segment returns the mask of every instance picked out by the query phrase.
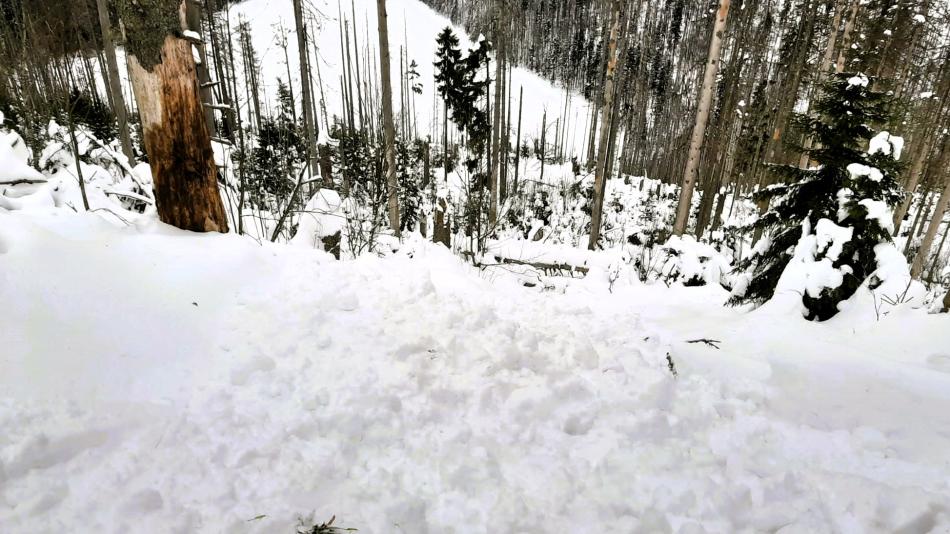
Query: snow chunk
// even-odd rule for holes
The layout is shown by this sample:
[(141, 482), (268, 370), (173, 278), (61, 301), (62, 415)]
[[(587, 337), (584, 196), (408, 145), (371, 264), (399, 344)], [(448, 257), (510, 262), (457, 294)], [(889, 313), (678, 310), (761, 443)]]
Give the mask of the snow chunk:
[[(846, 268), (836, 268), (833, 264), (840, 254), (844, 246), (853, 236), (853, 228), (840, 226), (828, 219), (821, 219), (817, 223), (813, 234), (807, 219), (802, 226), (802, 236), (795, 248), (793, 257), (782, 275), (776, 288), (776, 294), (800, 295), (805, 292), (813, 298), (818, 298), (825, 289), (832, 289), (841, 285)], [(816, 259), (823, 250), (824, 254), (820, 259)]]
[(865, 75), (860, 73), (848, 79), (848, 84), (851, 86), (860, 86), (867, 87), (869, 83), (869, 78)]
[(880, 226), (890, 233), (894, 232), (891, 208), (885, 202), (871, 199), (863, 199), (858, 203), (866, 208), (867, 212), (866, 219), (873, 220), (877, 220)]
[(926, 18), (924, 15), (918, 14), (914, 16), (914, 20), (917, 22), (922, 23), (926, 22)]
[(329, 189), (321, 189), (309, 200), (301, 217), (297, 232), (291, 240), (292, 244), (302, 246), (322, 248), (322, 238), (336, 234), (344, 228), (346, 221), (342, 208), (342, 200), (337, 192)]
[(828, 219), (820, 219), (816, 226), (816, 245), (821, 249), (827, 249), (825, 254), (827, 258), (833, 261), (838, 259), (843, 247), (853, 236), (853, 228), (840, 226)]
[(850, 174), (852, 179), (857, 179), (858, 177), (865, 176), (869, 179), (875, 182), (879, 182), (883, 177), (882, 172), (877, 168), (857, 163), (852, 163), (847, 166), (847, 169)]
[(27, 165), (28, 153), (25, 149), (25, 144), (20, 136), (14, 133), (6, 134), (0, 133), (0, 184), (14, 182), (20, 180), (26, 180), (45, 181), (44, 177), (36, 170)]
[(886, 131), (881, 131), (870, 140), (868, 154), (882, 153), (886, 155), (893, 155), (895, 160), (899, 161), (904, 144), (903, 138), (898, 136), (893, 136)]

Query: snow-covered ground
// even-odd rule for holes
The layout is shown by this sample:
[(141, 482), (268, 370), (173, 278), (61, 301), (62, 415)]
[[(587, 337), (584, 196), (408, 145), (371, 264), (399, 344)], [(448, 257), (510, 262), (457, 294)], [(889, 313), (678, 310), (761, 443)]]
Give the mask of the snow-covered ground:
[(502, 267), (478, 271), (441, 248), (410, 239), (390, 257), (337, 262), (322, 252), (281, 245), (261, 245), (234, 235), (199, 235), (181, 232), (144, 218), (130, 226), (64, 210), (0, 211), (0, 429), (0, 532), (292, 532), (300, 516), (372, 533), (705, 532), (857, 533), (861, 532), (950, 533), (950, 333), (947, 316), (900, 308), (884, 317), (844, 312), (826, 323), (809, 323), (779, 301), (752, 312), (722, 307), (723, 289), (607, 280), (593, 272), (554, 291), (524, 287)]

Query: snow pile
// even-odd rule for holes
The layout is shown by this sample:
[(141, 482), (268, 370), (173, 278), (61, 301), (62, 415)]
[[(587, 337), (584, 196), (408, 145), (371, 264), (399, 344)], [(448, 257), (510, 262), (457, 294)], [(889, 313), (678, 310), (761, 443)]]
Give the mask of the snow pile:
[(858, 163), (852, 163), (847, 166), (847, 170), (850, 174), (852, 179), (856, 179), (860, 177), (867, 177), (870, 181), (879, 182), (882, 180), (883, 176), (882, 172), (877, 168)]
[(867, 76), (863, 73), (859, 73), (854, 76), (848, 79), (848, 84), (851, 86), (856, 86), (867, 87), (869, 84), (869, 80)]
[(43, 176), (27, 164), (30, 157), (30, 152), (22, 138), (14, 131), (4, 131), (2, 127), (4, 119), (2, 112), (0, 112), (0, 186), (11, 185), (20, 181), (44, 181)]
[(731, 268), (729, 260), (713, 247), (707, 244), (698, 242), (691, 236), (672, 236), (662, 248), (668, 257), (659, 268), (660, 278), (668, 283), (677, 281), (687, 286), (691, 286), (711, 284), (717, 285), (721, 283), (725, 274), (729, 272)]
[(894, 229), (893, 220), (893, 211), (889, 205), (884, 201), (869, 199), (863, 199), (857, 203), (864, 207), (867, 212), (866, 219), (875, 220), (882, 228), (892, 234)]
[(848, 301), (842, 302), (839, 306), (846, 321), (878, 319), (896, 311), (923, 307), (927, 297), (927, 288), (920, 282), (912, 279), (906, 259), (900, 250), (892, 243), (881, 243), (874, 248), (876, 262), (878, 267), (873, 274)]
[[(26, 159), (31, 157), (16, 132), (6, 133), (6, 139), (21, 147), (18, 152), (5, 152), (6, 143), (0, 141), (0, 172), (19, 177), (9, 180), (12, 185), (0, 188), (0, 208), (8, 210), (44, 210), (64, 208), (74, 211), (84, 210), (83, 192), (78, 179), (81, 174), (85, 188), (85, 195), (91, 211), (97, 211), (110, 218), (128, 223), (142, 217), (155, 217), (150, 169), (147, 164), (139, 164), (132, 168), (124, 156), (97, 139), (83, 127), (76, 126), (76, 152), (72, 147), (69, 133), (65, 127), (51, 121), (46, 129), (50, 140), (35, 162), (42, 172), (29, 166)], [(5, 182), (0, 176), (0, 186)], [(79, 158), (77, 170), (77, 151)]]
[[(500, 278), (489, 284), (445, 250), (420, 243), (391, 257), (339, 262), (306, 248), (257, 244), (233, 235), (194, 235), (159, 225), (119, 228), (91, 215), (0, 213), (0, 299), (20, 312), (0, 323), (4, 372), (0, 379), (0, 523), (9, 532), (61, 531), (71, 525), (94, 531), (229, 532), (291, 532), (299, 516), (312, 516), (364, 532), (717, 532), (758, 531), (821, 532), (913, 529), (915, 524), (947, 529), (949, 439), (950, 339), (941, 320), (921, 314), (885, 319), (880, 329), (845, 336), (823, 324), (778, 322), (775, 317), (709, 305), (725, 297), (719, 287), (669, 289), (661, 284), (614, 287), (580, 284), (561, 294), (532, 291)], [(703, 337), (719, 340), (726, 351), (688, 341)]]
[(900, 160), (904, 144), (903, 138), (898, 136), (893, 136), (886, 131), (881, 131), (870, 140), (869, 145), (868, 154), (872, 155), (877, 153), (881, 153), (885, 155), (893, 155), (893, 160)]
[(807, 220), (803, 223), (802, 236), (795, 248), (793, 256), (778, 282), (775, 293), (776, 299), (788, 297), (801, 301), (802, 294), (806, 293), (813, 298), (818, 298), (825, 289), (834, 289), (841, 285), (844, 273), (841, 269), (848, 269), (848, 266), (837, 267), (833, 265), (838, 258), (844, 246), (853, 237), (853, 228), (839, 226), (829, 219), (820, 219), (817, 224), (813, 233)]
[(311, 198), (306, 205), (300, 218), (296, 233), (291, 241), (292, 244), (313, 247), (323, 250), (324, 246), (323, 239), (334, 235), (342, 231), (346, 225), (346, 218), (343, 208), (343, 203), (337, 191), (326, 189), (320, 189)]
[[(309, 249), (256, 243), (234, 235), (195, 235), (155, 223), (118, 227), (89, 214), (0, 212), (0, 300), (16, 311), (0, 323), (3, 372), (0, 377), (0, 519), (5, 532), (122, 531), (290, 533), (301, 515), (367, 532), (756, 532), (917, 531), (915, 524), (948, 529), (950, 442), (950, 338), (942, 318), (921, 314), (887, 317), (873, 330), (857, 324), (843, 330), (717, 306), (726, 294), (719, 287), (689, 288), (643, 285), (577, 284), (562, 294), (530, 290), (501, 277), (490, 283), (442, 248), (418, 243), (385, 259), (366, 257), (342, 263)], [(718, 340), (722, 352), (696, 339)]]

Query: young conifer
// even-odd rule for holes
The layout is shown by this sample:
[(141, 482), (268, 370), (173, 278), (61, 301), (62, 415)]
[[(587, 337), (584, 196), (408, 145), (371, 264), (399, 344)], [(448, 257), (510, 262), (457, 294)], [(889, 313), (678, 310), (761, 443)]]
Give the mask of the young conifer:
[(818, 146), (807, 151), (818, 166), (807, 169), (789, 165), (774, 165), (769, 169), (785, 183), (767, 187), (756, 193), (756, 200), (770, 199), (772, 207), (751, 225), (749, 229), (762, 229), (767, 237), (759, 242), (753, 254), (738, 264), (747, 273), (734, 290), (728, 304), (761, 304), (773, 297), (782, 277), (799, 277), (788, 283), (801, 289), (808, 319), (826, 320), (837, 313), (839, 303), (850, 298), (878, 267), (875, 246), (891, 242), (891, 211), (904, 195), (897, 180), (902, 140), (885, 132), (875, 133), (872, 127), (884, 124), (888, 117), (888, 96), (872, 90), (869, 78), (862, 74), (837, 74), (825, 83), (822, 96), (815, 106), (816, 116), (800, 118), (804, 129), (812, 134)]

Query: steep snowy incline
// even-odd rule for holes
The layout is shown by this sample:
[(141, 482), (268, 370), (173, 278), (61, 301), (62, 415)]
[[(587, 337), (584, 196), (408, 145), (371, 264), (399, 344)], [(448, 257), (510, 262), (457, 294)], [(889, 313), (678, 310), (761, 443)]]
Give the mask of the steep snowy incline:
[[(378, 77), (379, 60), (376, 3), (371, 0), (355, 0), (340, 2), (333, 0), (311, 0), (305, 3), (315, 22), (310, 28), (310, 36), (315, 44), (316, 56), (313, 61), (319, 64), (321, 87), (314, 72), (315, 99), (323, 97), (329, 121), (319, 118), (320, 132), (326, 131), (326, 122), (333, 123), (333, 116), (343, 117), (342, 96), (344, 75), (342, 18), (349, 24), (350, 58), (355, 66), (358, 57), (362, 72), (360, 80), (366, 83), (369, 71), (363, 63), (369, 62), (374, 76)], [(453, 27), (465, 54), (478, 36), (469, 37), (462, 28), (454, 26), (451, 21), (417, 0), (388, 0), (387, 5), (390, 37), (394, 111), (397, 115), (402, 113), (400, 87), (400, 50), (404, 48), (409, 61), (416, 61), (420, 94), (410, 95), (412, 109), (417, 125), (418, 134), (423, 138), (433, 130), (433, 119), (441, 129), (441, 111), (433, 117), (434, 99), (438, 97), (434, 85), (436, 37), (446, 26)], [(264, 96), (263, 108), (277, 108), (277, 78), (286, 81), (289, 73), (299, 102), (299, 67), (292, 2), (285, 0), (244, 0), (230, 9), (232, 28), (244, 20), (251, 26), (253, 43), (260, 63), (260, 83)], [(560, 128), (567, 120), (575, 138), (565, 140), (566, 149), (573, 146), (578, 153), (583, 151), (585, 123), (590, 115), (589, 103), (580, 95), (573, 92), (565, 115), (565, 90), (526, 69), (517, 67), (511, 73), (512, 130), (516, 128), (520, 88), (524, 90), (523, 111), (523, 140), (539, 136), (543, 116), (546, 111), (549, 143), (553, 143), (556, 121), (560, 120)], [(289, 51), (286, 58), (275, 37), (280, 26), (288, 32)], [(355, 92), (357, 73), (351, 69), (352, 84)], [(364, 102), (372, 100), (362, 88)], [(372, 86), (378, 91), (378, 81), (373, 79)]]
[[(939, 318), (922, 315), (886, 318), (879, 328), (834, 331), (773, 310), (751, 315), (717, 307), (723, 295), (712, 289), (616, 286), (612, 292), (593, 274), (559, 294), (523, 288), (505, 276), (477, 272), (440, 248), (410, 240), (392, 257), (337, 262), (320, 252), (254, 243), (234, 236), (198, 236), (156, 224), (117, 229), (92, 215), (0, 213), (0, 367), (0, 523), (4, 532), (292, 532), (300, 515), (371, 533), (702, 532), (948, 532), (950, 491), (950, 339)], [(722, 350), (684, 342), (702, 335), (722, 340)], [(907, 332), (909, 355), (898, 350), (897, 331)]]

